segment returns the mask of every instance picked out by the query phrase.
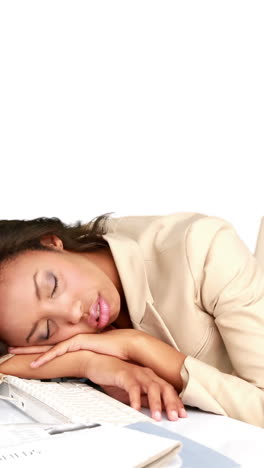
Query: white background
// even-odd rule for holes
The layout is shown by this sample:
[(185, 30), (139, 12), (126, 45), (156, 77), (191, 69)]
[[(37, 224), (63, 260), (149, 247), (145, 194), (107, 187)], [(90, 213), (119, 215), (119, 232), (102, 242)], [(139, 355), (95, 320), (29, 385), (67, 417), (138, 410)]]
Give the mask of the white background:
[(264, 215), (263, 178), (264, 146), (263, 136), (264, 122), (264, 26), (263, 1), (200, 1), (132, 0), (111, 1), (6, 0), (0, 2), (0, 118), (1, 196), (0, 219), (22, 218), (27, 219), (42, 216), (58, 216), (65, 222), (88, 221), (99, 214), (114, 212), (113, 216), (148, 214), (163, 214), (181, 211), (194, 211), (226, 218), (233, 224), (250, 249), (254, 250), (260, 219)]

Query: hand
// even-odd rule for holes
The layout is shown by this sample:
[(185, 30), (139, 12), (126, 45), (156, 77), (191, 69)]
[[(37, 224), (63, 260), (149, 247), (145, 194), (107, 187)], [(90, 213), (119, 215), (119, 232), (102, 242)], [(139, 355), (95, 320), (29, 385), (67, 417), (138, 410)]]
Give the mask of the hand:
[[(159, 377), (152, 371), (148, 368), (142, 367), (114, 357), (96, 353), (91, 351), (81, 350), (80, 351), (67, 353), (45, 364), (39, 368), (35, 369), (30, 368), (29, 364), (33, 357), (32, 355), (18, 355), (11, 359), (1, 365), (1, 372), (18, 376), (22, 378), (53, 378), (67, 376), (71, 375), (80, 378), (85, 377), (102, 386), (106, 386), (116, 388), (119, 393), (115, 398), (120, 399), (120, 394), (123, 394), (122, 398), (128, 397), (128, 402), (136, 409), (140, 409), (142, 402), (144, 406), (149, 406), (154, 419), (160, 420), (160, 417), (155, 415), (156, 411), (160, 412), (162, 405), (166, 410), (169, 419), (176, 420), (178, 411), (184, 407), (174, 387), (165, 380)], [(180, 418), (186, 416), (179, 413)], [(111, 396), (115, 397), (113, 391)]]
[[(124, 390), (114, 386), (106, 385), (100, 385), (104, 392), (113, 398), (125, 404), (130, 405), (130, 402), (128, 393)], [(148, 398), (146, 394), (141, 393), (141, 407), (145, 408), (149, 408), (149, 403)], [(162, 410), (166, 410), (166, 409), (162, 400)]]
[(68, 352), (73, 351), (86, 350), (117, 357), (123, 360), (136, 362), (144, 367), (150, 368), (158, 375), (166, 381), (172, 384), (179, 393), (182, 391), (183, 384), (180, 372), (185, 359), (186, 355), (158, 339), (142, 331), (131, 329), (119, 329), (107, 331), (99, 334), (78, 334), (62, 342), (58, 343), (54, 346), (41, 346), (9, 348), (8, 351), (14, 354), (21, 354), (46, 352), (31, 363), (31, 368), (36, 368), (51, 360)]
[(68, 339), (51, 346), (35, 346), (8, 348), (8, 351), (13, 354), (30, 354), (42, 352), (43, 354), (36, 360), (31, 363), (31, 367), (36, 368), (51, 360), (68, 352), (83, 350), (88, 350), (117, 357), (123, 360), (130, 360), (129, 351), (131, 341), (136, 339), (136, 338), (139, 333), (144, 333), (131, 329), (112, 330), (98, 334), (78, 334)]
[[(128, 393), (124, 390), (114, 386), (106, 385), (100, 385), (104, 392), (113, 398), (127, 405), (130, 405), (130, 402)], [(149, 405), (147, 395), (141, 393), (141, 407), (148, 408), (149, 408)], [(162, 409), (164, 410), (165, 408), (163, 402), (162, 403)]]
[(158, 421), (161, 419), (161, 412), (163, 408), (165, 409), (169, 420), (177, 420), (178, 416), (183, 417), (187, 416), (182, 402), (173, 386), (159, 377), (150, 369), (135, 365), (121, 360), (117, 358), (98, 354), (95, 353), (93, 358), (84, 364), (82, 375), (90, 379), (94, 382), (100, 385), (113, 397), (125, 403), (129, 403), (135, 410), (140, 410), (142, 403), (150, 409), (152, 417)]

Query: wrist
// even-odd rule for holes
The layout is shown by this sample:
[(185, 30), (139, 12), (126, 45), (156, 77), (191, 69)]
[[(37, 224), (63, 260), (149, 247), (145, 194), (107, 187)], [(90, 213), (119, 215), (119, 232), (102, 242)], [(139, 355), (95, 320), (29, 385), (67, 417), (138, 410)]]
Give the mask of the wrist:
[(97, 353), (90, 352), (91, 356), (89, 360), (85, 359), (81, 368), (81, 373), (83, 377), (90, 379), (95, 383), (99, 385), (111, 385), (118, 386), (118, 382), (122, 380), (122, 376), (127, 369), (128, 363), (116, 357)]
[(29, 378), (38, 379), (48, 379), (64, 377), (75, 377), (80, 378), (85, 376), (85, 365), (90, 359), (91, 351), (78, 351), (76, 352), (70, 352), (56, 358), (51, 361), (44, 364), (38, 368), (32, 368), (30, 365), (33, 360), (35, 360), (42, 355), (40, 354), (15, 355), (10, 359), (1, 364), (1, 373), (12, 375), (22, 378), (31, 379)]
[(74, 376), (78, 378), (90, 378), (91, 372), (91, 370), (95, 364), (97, 354), (91, 351), (83, 350), (82, 350), (74, 352), (68, 354), (70, 354), (76, 355), (73, 357), (74, 361)]
[(171, 346), (154, 337), (143, 332), (139, 332), (131, 344), (131, 359), (132, 359), (143, 366), (151, 368), (156, 374), (174, 386), (178, 393), (182, 392), (183, 382), (180, 373), (183, 364), (187, 356), (182, 353)]
[(132, 361), (141, 364), (142, 357), (142, 353), (144, 349), (144, 347), (147, 343), (146, 342), (149, 335), (145, 334), (145, 332), (133, 329), (134, 330), (130, 330), (131, 335), (130, 339), (127, 340), (127, 346), (126, 353), (128, 361)]

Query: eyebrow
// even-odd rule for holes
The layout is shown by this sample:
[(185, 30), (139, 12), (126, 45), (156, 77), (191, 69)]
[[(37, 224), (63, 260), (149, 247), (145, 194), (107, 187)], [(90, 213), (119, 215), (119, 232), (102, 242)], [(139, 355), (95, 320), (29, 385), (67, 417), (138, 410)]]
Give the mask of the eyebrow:
[[(36, 271), (33, 276), (34, 283), (35, 287), (35, 292), (38, 299), (39, 301), (40, 299), (40, 294), (38, 285), (36, 280), (36, 276), (38, 271)], [(32, 328), (29, 334), (26, 339), (26, 341), (28, 344), (31, 337), (35, 332), (38, 324), (38, 321), (34, 323)]]
[(36, 276), (38, 272), (39, 271), (36, 271), (33, 276), (33, 277), (35, 288), (36, 295), (39, 300), (40, 300), (40, 294), (38, 285), (36, 281)]

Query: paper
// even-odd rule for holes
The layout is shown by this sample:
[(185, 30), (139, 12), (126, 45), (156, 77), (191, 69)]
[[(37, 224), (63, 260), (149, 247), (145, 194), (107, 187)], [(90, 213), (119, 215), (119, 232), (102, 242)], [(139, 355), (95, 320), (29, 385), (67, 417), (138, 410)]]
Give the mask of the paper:
[(181, 460), (177, 453), (181, 448), (182, 444), (178, 442), (123, 427), (118, 427), (110, 425), (104, 426), (97, 425), (91, 428), (84, 428), (72, 431), (65, 431), (65, 429), (73, 428), (78, 425), (68, 425), (18, 424), (16, 425), (0, 425), (0, 466), (7, 467), (16, 466), (29, 468), (40, 464), (42, 466), (56, 462), (67, 465), (86, 460), (88, 464), (94, 468), (101, 468), (109, 465), (109, 461), (114, 464), (115, 468), (140, 468), (170, 453), (175, 457), (175, 468), (180, 468)]
[(98, 424), (57, 424), (52, 425), (25, 423), (20, 424), (8, 424), (0, 425), (0, 448), (4, 448), (18, 445), (28, 443), (45, 440), (50, 440), (52, 435), (65, 434), (65, 433), (79, 431), (87, 428), (91, 428), (99, 426)]

